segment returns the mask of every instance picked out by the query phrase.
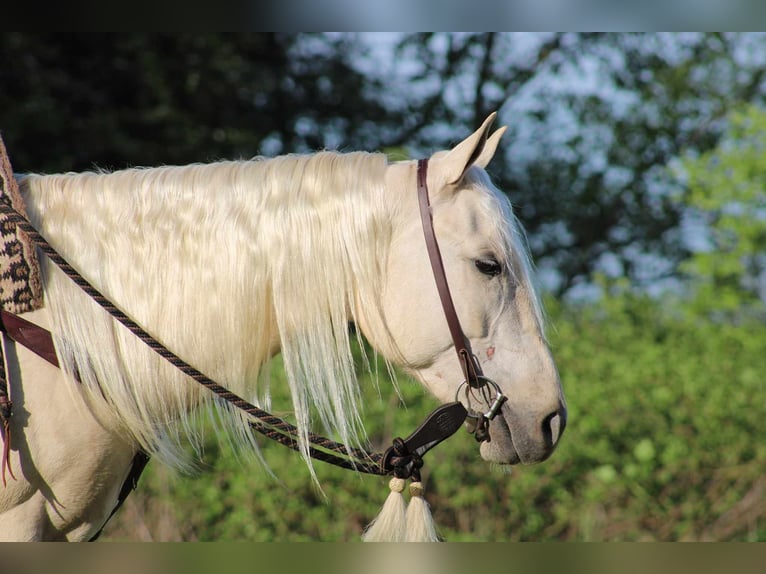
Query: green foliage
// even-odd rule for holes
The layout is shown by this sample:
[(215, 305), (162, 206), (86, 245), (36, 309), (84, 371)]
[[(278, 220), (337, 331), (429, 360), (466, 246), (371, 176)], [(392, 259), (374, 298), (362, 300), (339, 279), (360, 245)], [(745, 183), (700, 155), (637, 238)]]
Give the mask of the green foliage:
[(764, 504), (756, 505), (756, 519), (750, 525), (730, 523), (734, 515), (728, 513), (752, 490), (763, 488), (761, 477), (766, 451), (756, 438), (766, 430), (762, 415), (766, 400), (766, 387), (758, 374), (766, 365), (761, 348), (766, 329), (756, 322), (736, 327), (705, 320), (680, 318), (680, 314), (647, 299), (624, 294), (608, 297), (596, 307), (564, 312), (555, 349), (570, 399), (572, 427), (564, 450), (572, 454), (572, 471), (570, 488), (579, 492), (580, 515), (588, 519), (581, 524), (585, 539), (654, 539), (667, 540), (764, 536)]
[[(474, 439), (462, 431), (426, 456), (427, 496), (442, 534), (450, 541), (591, 540), (766, 540), (766, 482), (762, 476), (766, 458), (764, 410), (766, 405), (764, 325), (753, 322), (735, 326), (687, 316), (654, 301), (626, 293), (617, 287), (597, 305), (577, 307), (548, 303), (554, 326), (550, 336), (567, 396), (570, 421), (557, 452), (541, 466), (502, 468), (481, 462)], [(263, 452), (279, 480), (272, 479), (257, 464), (239, 461), (229, 449), (219, 448), (211, 436), (205, 470), (196, 477), (169, 478), (165, 470), (153, 464), (125, 508), (106, 532), (107, 539), (133, 539), (150, 536), (156, 539), (282, 541), (288, 540), (355, 541), (387, 496), (387, 480), (378, 477), (360, 476), (316, 462), (316, 468), (326, 499), (317, 490), (298, 455), (277, 445), (264, 444)], [(408, 408), (396, 408), (398, 400), (385, 390), (379, 399), (369, 376), (363, 376), (369, 406), (365, 416), (374, 446), (381, 447), (390, 437), (409, 433), (435, 404), (412, 382), (400, 381)]]
[(711, 243), (709, 249), (696, 253), (683, 268), (697, 280), (697, 308), (742, 313), (763, 312), (764, 279), (766, 275), (766, 142), (766, 111), (756, 106), (748, 106), (732, 114), (725, 137), (718, 146), (696, 158), (686, 160), (683, 165), (688, 178), (688, 204), (704, 216), (710, 227)]

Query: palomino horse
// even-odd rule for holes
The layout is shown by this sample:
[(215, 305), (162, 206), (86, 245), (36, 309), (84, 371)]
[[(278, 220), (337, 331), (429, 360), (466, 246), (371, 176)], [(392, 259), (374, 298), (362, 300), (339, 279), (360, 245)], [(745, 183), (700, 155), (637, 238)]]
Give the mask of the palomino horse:
[[(270, 399), (259, 372), (270, 357), (281, 351), (304, 455), (313, 412), (321, 425), (350, 445), (364, 445), (359, 392), (349, 344), (349, 323), (354, 323), (378, 353), (414, 377), (442, 402), (454, 401), (463, 377), (430, 266), (420, 220), (414, 161), (389, 163), (383, 154), (323, 152), (311, 155), (100, 173), (24, 176), (19, 183), (31, 224), (89, 281), (157, 339), (227, 389), (268, 408)], [(0, 487), (0, 540), (87, 540), (102, 528), (112, 509), (138, 449), (172, 466), (183, 467), (188, 445), (201, 442), (194, 420), (204, 408), (215, 408), (223, 430), (246, 446), (254, 442), (243, 415), (236, 413), (161, 359), (100, 308), (45, 257), (42, 266), (45, 307), (24, 317), (51, 330), (61, 371), (10, 340), (5, 345), (12, 401), (10, 466), (16, 476)], [(521, 230), (504, 195), (494, 188), (485, 172), (505, 128), (489, 134), (493, 113), (478, 130), (452, 149), (432, 155), (427, 177), (433, 223), (457, 316), (486, 377), (494, 380), (507, 398), (487, 428), (491, 439), (480, 443), (481, 458), (501, 465), (544, 461), (557, 445), (567, 419), (559, 377), (544, 336), (542, 315)]]

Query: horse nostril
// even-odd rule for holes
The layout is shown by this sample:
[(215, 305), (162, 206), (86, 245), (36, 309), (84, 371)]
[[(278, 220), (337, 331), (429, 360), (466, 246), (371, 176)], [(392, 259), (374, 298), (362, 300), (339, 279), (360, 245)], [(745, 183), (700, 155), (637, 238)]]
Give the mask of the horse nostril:
[(567, 421), (567, 415), (565, 407), (560, 407), (560, 409), (550, 414), (543, 420), (542, 431), (547, 446), (551, 448), (555, 446), (563, 433), (565, 429)]

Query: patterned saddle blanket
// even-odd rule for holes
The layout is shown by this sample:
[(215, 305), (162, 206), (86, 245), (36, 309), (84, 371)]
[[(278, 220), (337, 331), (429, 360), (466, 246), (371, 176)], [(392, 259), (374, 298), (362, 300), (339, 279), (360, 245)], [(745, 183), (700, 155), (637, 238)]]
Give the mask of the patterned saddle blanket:
[[(15, 225), (9, 222), (6, 217), (0, 214), (0, 307), (5, 310), (14, 314), (20, 314), (43, 307), (43, 299), (39, 265), (35, 249), (22, 232), (17, 230)], [(25, 207), (16, 182), (4, 142), (0, 135), (0, 201), (8, 202), (20, 213), (26, 217)]]

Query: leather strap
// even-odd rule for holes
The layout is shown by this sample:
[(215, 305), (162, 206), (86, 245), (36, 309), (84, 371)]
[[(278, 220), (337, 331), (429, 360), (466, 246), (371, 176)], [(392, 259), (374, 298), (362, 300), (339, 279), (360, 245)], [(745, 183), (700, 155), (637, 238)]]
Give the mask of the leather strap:
[(149, 455), (139, 449), (134, 456), (128, 475), (125, 480), (118, 495), (118, 499), (116, 505), (111, 512), (102, 526), (89, 540), (89, 542), (94, 542), (100, 537), (107, 524), (120, 508), (131, 492), (137, 489), (139, 479), (150, 459)]
[[(25, 347), (58, 368), (59, 364), (51, 333), (47, 330), (16, 315), (5, 310), (0, 310), (0, 330), (7, 334), (9, 338)], [(89, 541), (94, 541), (100, 536), (105, 526), (122, 505), (130, 493), (136, 489), (139, 478), (150, 459), (149, 455), (139, 449), (134, 456), (128, 476), (122, 486), (115, 506), (100, 529)], [(12, 478), (16, 479), (10, 466), (10, 429), (8, 417), (4, 417), (3, 424), (4, 450), (2, 457), (2, 482), (6, 485), (5, 470), (8, 469)], [(10, 416), (10, 402), (0, 386), (0, 404), (4, 398), (8, 405), (8, 412)], [(8, 380), (3, 376), (2, 381)]]
[(479, 379), (483, 374), (480, 366), (472, 351), (470, 343), (463, 331), (455, 309), (448, 283), (439, 247), (434, 230), (427, 181), (428, 159), (420, 159), (417, 164), (417, 178), (418, 200), (426, 245), (434, 277), (442, 306), (466, 382), (473, 388), (482, 387), (483, 383)]
[[(0, 330), (12, 340), (23, 345), (56, 367), (59, 366), (51, 335), (47, 330), (3, 309), (0, 313)], [(4, 366), (4, 360), (2, 346), (4, 342), (0, 340), (0, 419), (3, 443), (2, 461), (0, 465), (0, 473), (4, 487), (6, 483), (6, 468), (14, 480), (16, 479), (10, 463), (11, 433), (10, 420), (12, 414), (12, 402), (9, 395), (8, 378)]]
[(60, 367), (55, 350), (51, 334), (49, 331), (16, 315), (3, 309), (0, 313), (1, 322), (0, 327), (11, 339), (27, 348), (56, 367)]
[(415, 481), (420, 481), (420, 469), (423, 465), (422, 456), (431, 449), (456, 432), (466, 419), (468, 414), (466, 409), (459, 401), (442, 405), (432, 412), (420, 426), (406, 439), (396, 438), (393, 442), (393, 446), (386, 449), (381, 462), (381, 468), (392, 473), (399, 478), (413, 477)]

